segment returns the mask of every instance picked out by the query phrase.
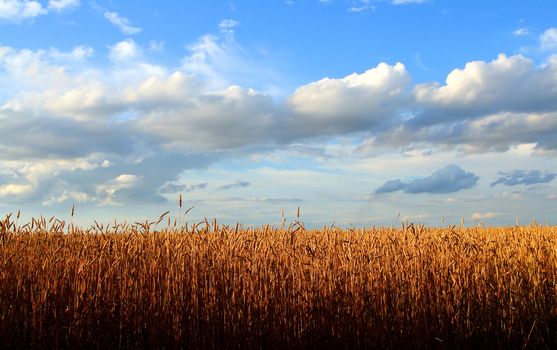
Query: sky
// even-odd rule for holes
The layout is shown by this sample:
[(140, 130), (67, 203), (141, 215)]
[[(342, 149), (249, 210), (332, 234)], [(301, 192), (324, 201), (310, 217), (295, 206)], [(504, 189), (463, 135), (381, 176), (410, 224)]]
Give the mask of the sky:
[(172, 217), (179, 216), (178, 197), (183, 194), (185, 209), (194, 207), (182, 220), (194, 223), (206, 217), (229, 225), (238, 222), (246, 225), (281, 224), (283, 209), (288, 222), (301, 207), (301, 218), (307, 227), (397, 225), (403, 220), (431, 225), (513, 225), (519, 223), (557, 224), (557, 4), (554, 0), (458, 1), (428, 0), (337, 0), (239, 1), (0, 0), (0, 214), (22, 211), (22, 220), (41, 215), (69, 219), (71, 208), (75, 205), (75, 223), (152, 220), (169, 209)]

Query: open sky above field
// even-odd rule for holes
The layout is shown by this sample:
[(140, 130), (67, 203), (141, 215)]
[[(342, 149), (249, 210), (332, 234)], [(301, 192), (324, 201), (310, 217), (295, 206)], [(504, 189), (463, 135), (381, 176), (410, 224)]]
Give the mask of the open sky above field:
[(461, 222), (506, 225), (533, 220), (557, 225), (557, 2), (553, 0), (473, 1), (409, 0), (181, 1), (0, 0), (0, 214), (21, 209), (24, 217), (42, 215), (66, 218), (75, 204), (77, 221), (86, 225), (94, 220), (152, 219), (167, 210), (177, 213), (179, 193), (184, 195), (184, 208), (195, 207), (187, 216), (191, 222), (207, 216), (226, 223), (279, 224), (283, 207), (291, 219), (298, 206), (307, 225), (392, 225), (403, 219), (435, 225)]

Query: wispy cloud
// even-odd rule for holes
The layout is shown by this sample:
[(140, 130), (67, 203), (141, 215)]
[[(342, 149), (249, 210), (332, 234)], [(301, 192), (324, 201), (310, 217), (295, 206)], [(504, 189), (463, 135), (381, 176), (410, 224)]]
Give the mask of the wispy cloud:
[(249, 182), (240, 180), (240, 181), (235, 182), (230, 184), (224, 185), (219, 187), (220, 190), (228, 190), (238, 188), (243, 188), (248, 187), (252, 184)]
[(518, 28), (512, 32), (512, 35), (519, 37), (522, 36), (526, 36), (531, 34), (530, 30), (526, 28)]
[(130, 21), (126, 18), (121, 16), (116, 12), (105, 12), (104, 17), (111, 23), (119, 29), (123, 34), (128, 35), (133, 35), (138, 33), (142, 31), (142, 28), (132, 25)]
[(419, 4), (426, 3), (430, 0), (393, 0), (390, 2), (394, 5), (415, 4)]
[(182, 61), (182, 70), (203, 80), (213, 89), (217, 90), (226, 88), (232, 85), (240, 85), (257, 89), (262, 92), (275, 94), (280, 92), (284, 77), (280, 75), (278, 67), (273, 64), (273, 56), (268, 53), (262, 54), (260, 50), (252, 50), (243, 46), (237, 41), (233, 30), (238, 24), (233, 20), (224, 20), (220, 26), (220, 31), (217, 35), (211, 34), (203, 35), (193, 43), (187, 46), (189, 53)]
[(230, 33), (233, 32), (234, 28), (238, 26), (240, 22), (236, 20), (232, 19), (225, 19), (221, 21), (218, 26), (221, 31), (226, 33)]
[(547, 172), (543, 173), (537, 170), (528, 171), (522, 170), (518, 170), (511, 172), (501, 172), (499, 178), (490, 184), (492, 187), (500, 184), (508, 186), (525, 185), (529, 185), (541, 183), (547, 183), (553, 180), (557, 177), (557, 173), (551, 173)]
[(360, 0), (353, 2), (351, 6), (348, 8), (348, 12), (361, 13), (359, 12), (373, 11), (375, 10), (375, 6), (371, 3), (371, 0)]
[(178, 184), (171, 182), (170, 182), (161, 187), (160, 192), (162, 194), (169, 194), (183, 192), (191, 192), (207, 188), (208, 184), (207, 182), (196, 184), (190, 185), (192, 184), (185, 185), (187, 184)]

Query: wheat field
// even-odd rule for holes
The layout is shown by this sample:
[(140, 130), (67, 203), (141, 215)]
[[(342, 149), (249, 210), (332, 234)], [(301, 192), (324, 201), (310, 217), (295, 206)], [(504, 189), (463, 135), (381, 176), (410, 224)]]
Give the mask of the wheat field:
[(557, 349), (557, 228), (537, 225), (493, 228), (454, 226), (435, 228), (412, 224), (390, 227), (305, 229), (301, 222), (295, 221), (287, 227), (256, 227), (228, 226), (206, 221), (183, 227), (173, 225), (162, 216), (157, 222), (99, 225), (81, 229), (61, 220), (40, 218), (21, 225), (9, 214), (0, 223), (0, 348), (79, 348), (112, 349), (163, 348), (167, 349), (282, 348), (456, 348)]

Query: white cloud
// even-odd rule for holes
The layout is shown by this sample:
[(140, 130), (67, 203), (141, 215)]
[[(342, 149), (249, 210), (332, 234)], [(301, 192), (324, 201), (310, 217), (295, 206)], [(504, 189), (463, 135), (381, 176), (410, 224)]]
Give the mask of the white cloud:
[(61, 11), (72, 8), (77, 7), (80, 5), (80, 0), (49, 0), (48, 5), (48, 9), (51, 9), (57, 11)]
[(174, 105), (187, 104), (199, 94), (198, 88), (200, 87), (192, 76), (187, 75), (179, 71), (176, 71), (167, 76), (153, 75), (149, 76), (138, 84), (130, 87), (123, 92), (123, 100), (127, 103), (137, 103), (145, 105), (156, 105), (172, 107)]
[(486, 219), (490, 219), (494, 218), (500, 214), (492, 212), (479, 213), (481, 212), (476, 212), (471, 215), (471, 219), (475, 221)]
[(117, 12), (105, 12), (104, 17), (111, 23), (119, 29), (123, 34), (128, 35), (133, 35), (138, 33), (142, 31), (142, 28), (132, 25), (128, 19), (120, 16)]
[(27, 184), (8, 184), (4, 185), (0, 185), (0, 197), (9, 196), (18, 196), (31, 192), (33, 188), (31, 185)]
[(550, 28), (546, 30), (540, 36), (540, 43), (542, 50), (547, 51), (557, 51), (557, 28)]
[(417, 85), (415, 89), (415, 100), (424, 107), (424, 112), (416, 118), (416, 124), (432, 124), (463, 119), (471, 119), (498, 112), (527, 112), (555, 110), (557, 106), (557, 59), (551, 59), (547, 65), (542, 67), (536, 67), (533, 61), (520, 55), (509, 57), (501, 53), (496, 59), (490, 62), (476, 61), (467, 63), (463, 69), (455, 69), (447, 77), (445, 85), (437, 83), (428, 83)]
[(55, 48), (49, 50), (49, 56), (55, 60), (64, 62), (65, 61), (83, 61), (92, 56), (94, 52), (93, 48), (86, 46), (79, 46), (74, 48), (69, 52), (62, 52)]
[(26, 20), (34, 18), (39, 16), (48, 14), (49, 10), (60, 11), (76, 7), (80, 5), (80, 0), (49, 0), (47, 7), (44, 7), (39, 1), (21, 0), (0, 0), (0, 22), (3, 21), (13, 22), (17, 23)]
[(43, 201), (43, 205), (47, 206), (65, 203), (65, 202), (80, 203), (86, 202), (91, 200), (91, 197), (87, 193), (81, 192), (77, 192), (64, 190), (60, 193), (53, 193), (49, 194), (47, 198)]
[(340, 79), (327, 78), (299, 87), (288, 100), (288, 105), (293, 111), (288, 129), (294, 134), (299, 133), (317, 133), (322, 135), (355, 132), (353, 131), (369, 130), (387, 120), (396, 117), (399, 110), (406, 104), (407, 92), (411, 79), (403, 64), (398, 63), (393, 66), (381, 62), (377, 67), (368, 70), (361, 74), (355, 73)]
[[(176, 73), (169, 79), (178, 84), (187, 84), (175, 99), (179, 104), (170, 105), (166, 108), (154, 108), (147, 112), (142, 119), (136, 122), (140, 130), (154, 134), (164, 141), (165, 145), (174, 149), (196, 151), (210, 150), (212, 151), (239, 148), (250, 145), (265, 144), (272, 141), (274, 137), (270, 132), (273, 126), (272, 116), (274, 109), (272, 100), (268, 97), (251, 90), (233, 86), (221, 91), (199, 94), (191, 82)], [(143, 93), (147, 100), (152, 99), (156, 106), (163, 99), (171, 98), (171, 96), (161, 96), (158, 89), (143, 89)]]
[(114, 62), (121, 63), (125, 63), (133, 60), (137, 58), (141, 55), (141, 48), (137, 45), (135, 41), (131, 39), (127, 39), (117, 43), (114, 45), (109, 47), (110, 52), (109, 55), (110, 59)]
[[(211, 74), (198, 74), (188, 69), (169, 71), (164, 67), (147, 64), (135, 40), (127, 39), (112, 46), (109, 57), (117, 64), (102, 71), (91, 69), (82, 63), (93, 51), (87, 47), (77, 47), (68, 52), (17, 50), (7, 47), (0, 48), (0, 64), (11, 87), (3, 92), (13, 95), (0, 105), (5, 133), (32, 126), (39, 138), (25, 138), (15, 143), (4, 142), (0, 147), (8, 157), (23, 157), (47, 150), (52, 154), (86, 154), (96, 147), (100, 150), (126, 151), (129, 138), (119, 137), (120, 131), (142, 134), (138, 140), (155, 138), (158, 146), (181, 152), (188, 150), (197, 152), (235, 150), (247, 147), (269, 147), (323, 136), (368, 135), (374, 144), (392, 148), (405, 147), (426, 147), (457, 148), (466, 153), (507, 150), (514, 145), (528, 143), (536, 145), (536, 151), (557, 149), (557, 119), (557, 58), (551, 58), (544, 66), (535, 66), (530, 59), (520, 56), (500, 56), (492, 62), (476, 61), (450, 73), (445, 84), (431, 83), (418, 85), (412, 90), (410, 75), (401, 63), (390, 65), (383, 63), (363, 73), (355, 73), (342, 78), (326, 78), (300, 87), (283, 101), (278, 103), (265, 93), (235, 85), (214, 87)], [(207, 59), (202, 66), (220, 78), (220, 68), (228, 58), (222, 42), (208, 40), (209, 48), (200, 51), (223, 59)], [(80, 143), (83, 137), (93, 137), (105, 133), (107, 138), (102, 147), (87, 143), (81, 148), (72, 146)], [(63, 127), (75, 130), (72, 137), (61, 137)], [(50, 121), (56, 128), (35, 128)], [(81, 125), (84, 121), (93, 122), (90, 126)], [(120, 123), (116, 129), (113, 122)]]
[(33, 18), (47, 13), (47, 10), (42, 7), (41, 3), (36, 1), (18, 0), (0, 0), (0, 21), (3, 20), (9, 21), (18, 22), (22, 20)]

